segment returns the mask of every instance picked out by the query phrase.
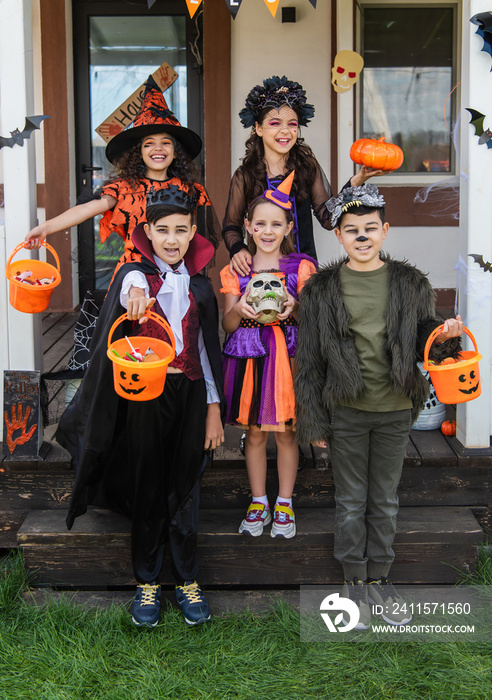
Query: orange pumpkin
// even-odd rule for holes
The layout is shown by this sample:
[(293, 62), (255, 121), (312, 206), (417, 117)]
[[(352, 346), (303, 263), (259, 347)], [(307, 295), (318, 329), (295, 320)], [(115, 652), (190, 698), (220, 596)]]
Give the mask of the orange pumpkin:
[(455, 436), (456, 434), (456, 422), (452, 420), (447, 420), (442, 422), (441, 427), (441, 431), (443, 435), (450, 436)]
[(350, 151), (350, 157), (354, 162), (374, 169), (388, 171), (393, 171), (401, 167), (404, 159), (403, 152), (399, 146), (390, 143), (386, 143), (384, 137), (377, 140), (371, 139), (359, 139), (352, 144)]

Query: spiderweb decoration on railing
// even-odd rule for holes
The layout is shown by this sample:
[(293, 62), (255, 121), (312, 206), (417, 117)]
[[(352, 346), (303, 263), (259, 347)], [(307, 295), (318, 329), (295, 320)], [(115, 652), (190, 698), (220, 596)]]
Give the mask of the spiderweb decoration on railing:
[(43, 424), (47, 426), (58, 422), (66, 407), (73, 397), (82, 379), (84, 372), (88, 365), (90, 355), (89, 349), (104, 294), (100, 292), (92, 293), (88, 291), (81, 307), (77, 321), (74, 328), (74, 344), (67, 366), (52, 372), (47, 372), (41, 375), (41, 408), (43, 416)]

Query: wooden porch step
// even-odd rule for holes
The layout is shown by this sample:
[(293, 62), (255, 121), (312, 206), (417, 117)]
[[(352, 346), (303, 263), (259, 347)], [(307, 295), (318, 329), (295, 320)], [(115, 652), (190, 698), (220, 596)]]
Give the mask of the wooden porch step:
[[(237, 534), (237, 528), (244, 514), (243, 509), (202, 510), (201, 515), (199, 541), (200, 565), (200, 582), (207, 586), (297, 586), (303, 584), (337, 583), (341, 579), (340, 566), (333, 558), (333, 536), (334, 510), (325, 508), (296, 508), (298, 534), (293, 540), (273, 539), (267, 533), (257, 539)], [(130, 561), (130, 540), (129, 521), (106, 510), (90, 508), (87, 514), (77, 519), (70, 533), (65, 526), (66, 511), (60, 509), (31, 511), (18, 532), (18, 545), (22, 548), (27, 568), (35, 574), (35, 583), (39, 585), (68, 586), (91, 588), (134, 585)], [(396, 560), (391, 572), (392, 579), (398, 583), (442, 584), (456, 582), (460, 571), (473, 569), (476, 558), (476, 548), (482, 537), (482, 531), (470, 510), (462, 507), (443, 507), (439, 508), (409, 507), (400, 510), (398, 534), (395, 543)], [(167, 562), (162, 571), (162, 584), (172, 584)]]
[[(447, 466), (448, 468), (423, 466), (417, 469), (404, 465), (398, 492), (401, 506), (485, 506), (489, 504), (492, 481), (492, 468)], [(227, 466), (214, 462), (214, 468), (206, 469), (202, 482), (200, 505), (202, 509), (227, 508), (247, 508), (250, 500), (250, 490), (244, 461), (241, 469)], [(295, 508), (319, 508), (334, 507), (334, 485), (331, 467), (321, 470), (308, 466), (298, 473), (293, 496)], [(269, 468), (267, 474), (267, 493), (271, 501), (276, 499), (278, 491), (278, 480), (275, 468)]]
[[(485, 508), (491, 504), (492, 467), (469, 467), (450, 465), (446, 468), (422, 466), (418, 468), (405, 465), (399, 490), (400, 505), (404, 507), (431, 506), (440, 507), (461, 506)], [(28, 512), (34, 510), (67, 509), (73, 484), (74, 474), (72, 470), (57, 467), (57, 471), (0, 471), (0, 549), (17, 547), (16, 533)], [(224, 462), (215, 461), (212, 467), (206, 470), (202, 481), (201, 510), (203, 514), (209, 510), (246, 509), (250, 500), (250, 491), (244, 461), (239, 467), (224, 466)], [(295, 509), (334, 508), (334, 488), (331, 469), (320, 470), (307, 465), (298, 475), (294, 493)], [(271, 500), (275, 500), (278, 490), (276, 468), (269, 468), (267, 476), (267, 492)]]
[[(485, 506), (489, 503), (492, 477), (492, 468), (476, 467), (422, 467), (418, 469), (404, 466), (398, 493), (401, 506)], [(6, 471), (0, 473), (0, 512), (4, 511), (67, 508), (73, 485), (74, 474), (72, 470), (62, 469), (58, 471)], [(250, 490), (244, 463), (241, 468), (224, 467), (217, 462), (206, 470), (202, 480), (201, 509), (246, 508), (250, 499)], [(308, 465), (298, 473), (294, 494), (296, 508), (334, 507), (334, 487), (331, 467), (321, 471)], [(278, 489), (277, 469), (271, 467), (267, 473), (267, 492), (271, 500), (275, 499)]]

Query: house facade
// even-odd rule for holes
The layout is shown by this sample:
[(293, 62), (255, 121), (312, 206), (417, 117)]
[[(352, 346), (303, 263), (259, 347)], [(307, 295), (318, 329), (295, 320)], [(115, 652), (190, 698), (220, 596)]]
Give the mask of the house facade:
[[(402, 146), (406, 157), (402, 169), (376, 181), (386, 198), (391, 230), (384, 248), (393, 256), (406, 258), (428, 273), (442, 308), (457, 308), (477, 338), (481, 355), (482, 397), (458, 408), (458, 437), (467, 449), (486, 448), (490, 445), (492, 400), (490, 386), (492, 276), (469, 256), (473, 253), (492, 261), (492, 154), (469, 123), (468, 107), (487, 115), (492, 114), (491, 59), (469, 18), (489, 9), (485, 0), (401, 2), (397, 0), (280, 0), (275, 18), (263, 0), (243, 0), (234, 21), (227, 0), (204, 0), (190, 19), (185, 0), (156, 0), (150, 9), (146, 0), (1, 0), (0, 5), (0, 135), (22, 126), (25, 115), (38, 114), (50, 116), (24, 145), (0, 150), (0, 261), (3, 265), (14, 247), (34, 224), (64, 211), (106, 177), (105, 142), (94, 129), (164, 61), (173, 67), (179, 77), (166, 92), (166, 98), (181, 122), (203, 135), (204, 147), (199, 166), (220, 220), (224, 213), (230, 177), (242, 158), (247, 135), (237, 116), (251, 87), (275, 73), (301, 82), (317, 112), (303, 132), (336, 192), (355, 171), (348, 152), (354, 139), (381, 136)], [(97, 224), (91, 222), (48, 238), (60, 256), (63, 280), (52, 296), (51, 311), (75, 309), (88, 289), (105, 288), (114, 259), (120, 256), (116, 242), (99, 246)], [(0, 365), (2, 369), (41, 369), (39, 318), (17, 312), (9, 306), (6, 279), (0, 288)], [(332, 76), (347, 70), (337, 57), (340, 51), (354, 51), (364, 58), (364, 69), (342, 93), (332, 87)], [(321, 263), (341, 254), (335, 235), (316, 225), (316, 245)], [(219, 268), (229, 259), (221, 248), (212, 275), (217, 284)]]

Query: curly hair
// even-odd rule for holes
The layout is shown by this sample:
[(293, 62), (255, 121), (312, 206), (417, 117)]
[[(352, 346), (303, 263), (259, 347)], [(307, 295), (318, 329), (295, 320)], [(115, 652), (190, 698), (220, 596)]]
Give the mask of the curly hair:
[[(264, 159), (264, 150), (263, 139), (254, 132), (246, 141), (246, 153), (239, 168), (244, 178), (244, 197), (246, 202), (250, 202), (261, 194), (264, 190), (267, 177), (266, 167)], [(305, 143), (303, 138), (299, 137), (289, 152), (286, 167), (288, 172), (295, 169), (295, 184), (296, 200), (300, 203), (306, 199), (318, 173), (319, 166), (311, 148)], [(266, 115), (271, 111), (270, 107), (263, 109), (259, 117), (258, 123), (262, 123)]]
[[(133, 187), (137, 188), (139, 180), (145, 176), (146, 168), (141, 155), (141, 145), (142, 141), (139, 141), (121, 156), (116, 162), (110, 178), (121, 178), (127, 180)], [(179, 141), (174, 140), (174, 158), (167, 172), (170, 178), (174, 177), (178, 178), (191, 189), (199, 176), (198, 169), (182, 146)]]

